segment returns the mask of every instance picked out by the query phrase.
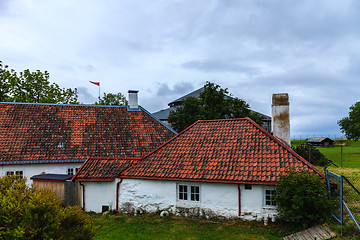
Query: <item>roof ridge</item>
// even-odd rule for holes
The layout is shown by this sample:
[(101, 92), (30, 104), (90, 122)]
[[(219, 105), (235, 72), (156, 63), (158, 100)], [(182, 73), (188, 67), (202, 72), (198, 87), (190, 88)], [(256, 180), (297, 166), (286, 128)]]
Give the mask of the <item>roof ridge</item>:
[(72, 106), (77, 107), (75, 106), (82, 107), (115, 107), (124, 108), (128, 106), (110, 105), (104, 105), (86, 104), (70, 104), (52, 103), (37, 103), (19, 102), (0, 102), (0, 104), (5, 104), (22, 105), (41, 105), (58, 106)]

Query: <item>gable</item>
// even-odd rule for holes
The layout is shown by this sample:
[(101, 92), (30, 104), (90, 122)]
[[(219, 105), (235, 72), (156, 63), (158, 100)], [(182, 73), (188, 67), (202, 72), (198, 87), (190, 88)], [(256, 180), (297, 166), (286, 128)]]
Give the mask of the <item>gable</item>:
[(174, 136), (175, 132), (151, 116), (147, 111), (140, 107), (140, 111), (128, 111), (127, 107), (111, 106), (73, 105), (43, 104), (0, 103), (0, 164), (11, 164), (57, 162), (69, 162), (84, 161), (89, 157), (141, 157), (149, 153)]
[(298, 171), (309, 171), (322, 175), (322, 173), (288, 147), (267, 132), (250, 119), (231, 119), (221, 120), (199, 121), (183, 131), (170, 141), (146, 157), (136, 166), (125, 171), (122, 176), (126, 178), (158, 179), (171, 180), (218, 182), (264, 184), (276, 184), (278, 177), (282, 174), (291, 169)]

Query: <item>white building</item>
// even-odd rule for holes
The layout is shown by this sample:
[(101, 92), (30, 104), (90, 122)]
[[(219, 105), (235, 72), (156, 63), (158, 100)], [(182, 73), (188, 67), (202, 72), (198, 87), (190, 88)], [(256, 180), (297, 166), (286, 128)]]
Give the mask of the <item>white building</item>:
[(136, 159), (88, 159), (73, 179), (82, 184), (84, 210), (100, 212), (110, 209), (122, 212), (139, 212), (144, 211), (153, 212), (166, 210), (175, 214), (190, 215), (210, 217), (215, 216), (229, 218), (258, 219), (274, 219), (276, 212), (272, 197), (275, 192), (277, 181), (279, 176), (289, 170), (313, 172), (323, 177), (322, 173), (297, 154), (288, 146), (278, 139), (270, 134), (250, 119), (237, 119), (198, 121), (162, 146), (140, 160)]

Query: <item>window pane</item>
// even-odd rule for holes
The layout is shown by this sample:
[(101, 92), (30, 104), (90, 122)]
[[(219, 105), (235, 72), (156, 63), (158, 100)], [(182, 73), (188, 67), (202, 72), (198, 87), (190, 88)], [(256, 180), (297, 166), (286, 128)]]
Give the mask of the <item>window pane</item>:
[(191, 186), (191, 200), (194, 201), (199, 201), (199, 186)]
[(185, 185), (179, 185), (179, 199), (182, 200), (187, 200), (187, 186)]

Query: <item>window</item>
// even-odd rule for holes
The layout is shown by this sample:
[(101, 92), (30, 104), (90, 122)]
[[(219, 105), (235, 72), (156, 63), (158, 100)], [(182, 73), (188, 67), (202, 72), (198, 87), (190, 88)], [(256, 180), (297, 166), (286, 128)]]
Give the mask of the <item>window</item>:
[[(181, 200), (199, 201), (200, 201), (200, 190), (199, 186), (195, 185), (189, 185), (179, 184), (178, 187), (178, 199)], [(190, 193), (189, 191), (190, 189)]]
[(248, 190), (252, 190), (252, 185), (250, 184), (245, 184), (245, 189)]
[(199, 186), (191, 186), (191, 201), (199, 201)]
[(276, 190), (272, 189), (266, 189), (265, 192), (265, 206), (275, 206), (274, 199), (274, 195), (275, 197)]
[(23, 171), (7, 171), (6, 174), (8, 176), (16, 175), (17, 178), (22, 179), (23, 179), (24, 175), (23, 177)]
[(76, 172), (80, 169), (78, 168), (69, 168), (68, 167), (67, 172), (68, 175), (72, 175), (76, 174)]
[(72, 168), (68, 168), (67, 173), (69, 175), (74, 175), (74, 169)]
[(182, 200), (187, 200), (187, 196), (188, 192), (187, 189), (187, 185), (179, 185), (179, 199)]

